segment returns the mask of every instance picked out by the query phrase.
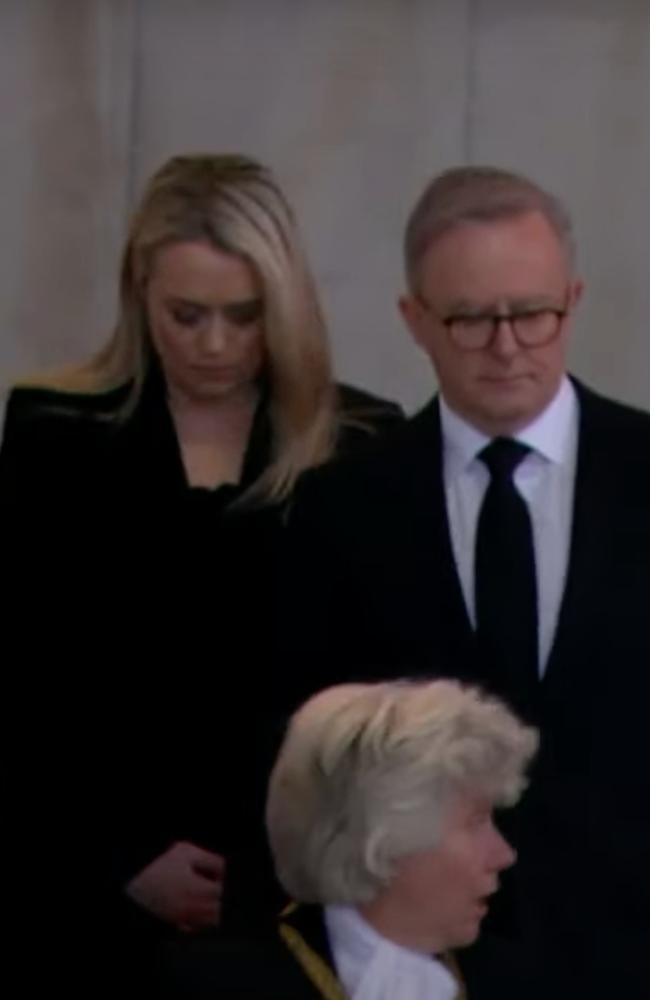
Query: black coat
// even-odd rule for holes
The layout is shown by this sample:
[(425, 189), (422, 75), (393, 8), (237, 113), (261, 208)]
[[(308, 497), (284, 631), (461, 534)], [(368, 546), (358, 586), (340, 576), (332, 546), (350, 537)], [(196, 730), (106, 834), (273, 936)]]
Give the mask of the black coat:
[[(323, 1000), (324, 994), (281, 936), (278, 923), (263, 935), (237, 940), (197, 939), (193, 941), (181, 940), (159, 947), (157, 966), (160, 1000), (289, 1000)], [(319, 906), (301, 906), (285, 920), (298, 933), (308, 949), (306, 961), (311, 969), (313, 961), (324, 964), (328, 976), (338, 983), (322, 911)]]
[[(569, 982), (596, 995), (606, 982), (621, 995), (641, 998), (647, 990), (650, 930), (650, 798), (647, 794), (648, 745), (645, 737), (650, 690), (650, 430), (650, 415), (612, 402), (578, 385), (580, 427), (573, 527), (568, 575), (555, 640), (539, 693), (536, 718), (543, 736), (532, 784), (512, 822), (520, 857), (510, 880), (510, 920), (503, 920), (518, 949), (530, 949), (536, 976), (560, 974), (570, 997)], [(292, 635), (292, 660), (316, 659), (320, 686), (352, 678), (448, 675), (494, 687), (490, 665), (479, 657), (453, 558), (445, 506), (439, 412), (436, 400), (359, 460), (309, 474), (297, 498), (290, 528), (294, 552), (290, 576), (297, 579), (291, 624), (280, 631)], [(295, 687), (301, 698), (309, 691), (295, 668)]]
[[(273, 927), (265, 935), (238, 941), (181, 941), (159, 948), (157, 969), (161, 993), (160, 1000), (210, 1000), (217, 997), (227, 1000), (341, 1000), (348, 996), (339, 980), (321, 905), (302, 905), (288, 907)], [(443, 960), (458, 983), (457, 1000), (463, 1000), (468, 995), (454, 954), (448, 953)], [(410, 1000), (409, 997), (396, 996), (393, 1000)], [(506, 1000), (500, 993), (499, 1000)]]
[[(270, 432), (265, 404), (256, 413), (240, 485), (211, 490), (189, 489), (161, 381), (155, 374), (149, 379), (134, 415), (119, 430), (99, 416), (120, 401), (120, 395), (73, 398), (38, 390), (15, 390), (9, 401), (0, 464), (0, 537), (5, 584), (5, 642), (18, 644), (19, 660), (4, 685), (15, 728), (15, 789), (8, 804), (17, 849), (26, 854), (27, 897), (55, 898), (68, 903), (74, 927), (93, 927), (110, 915), (123, 931), (155, 937), (164, 929), (127, 902), (120, 891), (127, 880), (176, 840), (189, 840), (227, 855), (225, 924), (247, 921), (274, 908), (279, 894), (271, 878), (262, 825), (265, 782), (285, 718), (283, 665), (274, 658), (271, 640), (277, 560), (282, 547), (284, 511), (278, 508), (238, 510), (231, 503), (256, 479), (269, 460)], [(379, 431), (401, 419), (400, 409), (359, 390), (340, 387), (341, 409)], [(372, 439), (372, 432), (344, 425), (338, 443), (338, 454), (355, 454)], [(28, 861), (46, 843), (54, 863), (35, 872)], [(21, 927), (31, 926), (30, 906)]]

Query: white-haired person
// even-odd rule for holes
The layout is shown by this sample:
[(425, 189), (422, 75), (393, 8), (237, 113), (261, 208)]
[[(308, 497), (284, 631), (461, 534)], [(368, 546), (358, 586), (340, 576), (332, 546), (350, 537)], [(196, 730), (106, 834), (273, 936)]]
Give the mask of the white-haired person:
[(225, 948), (193, 942), (174, 951), (165, 978), (169, 995), (198, 1000), (212, 996), (298, 1000), (455, 1000), (465, 992), (453, 951), (475, 942), (491, 896), (499, 889), (499, 873), (514, 862), (515, 855), (494, 824), (493, 809), (514, 804), (525, 785), (525, 771), (537, 747), (536, 731), (523, 725), (500, 701), (450, 680), (338, 685), (314, 696), (294, 714), (271, 776), (267, 802), (267, 828), (278, 877), (293, 902), (281, 915), (275, 937), (257, 945)]
[[(29, 620), (20, 635), (28, 656), (63, 657), (70, 668), (79, 667), (88, 684), (86, 714), (96, 720), (97, 753), (86, 750), (92, 781), (81, 775), (84, 804), (89, 790), (115, 797), (115, 842), (122, 845), (109, 870), (125, 892), (118, 907), (136, 932), (188, 933), (223, 924), (224, 879), (232, 914), (245, 898), (244, 881), (261, 897), (249, 848), (263, 824), (264, 787), (271, 761), (272, 698), (284, 682), (269, 660), (275, 554), (281, 542), (283, 514), (301, 472), (367, 445), (376, 432), (401, 419), (399, 407), (334, 381), (325, 322), (294, 214), (270, 169), (242, 155), (185, 155), (171, 158), (150, 178), (132, 218), (121, 264), (117, 321), (109, 341), (90, 360), (19, 384), (10, 395), (0, 462), (0, 502), (4, 511), (6, 576), (21, 575), (15, 615), (29, 607)], [(68, 709), (77, 697), (58, 672), (51, 698), (41, 680), (42, 703), (57, 707), (58, 732), (42, 741), (55, 754), (63, 734), (78, 724)], [(70, 843), (85, 825), (85, 804), (77, 817), (61, 817)], [(221, 761), (220, 815), (213, 815), (214, 759)], [(168, 661), (184, 665), (166, 682), (158, 665)], [(242, 736), (238, 721), (245, 710), (255, 737)], [(105, 741), (101, 735), (100, 715), (110, 719)], [(88, 675), (86, 653), (93, 649), (93, 671)], [(105, 852), (97, 850), (96, 865), (105, 867)], [(250, 704), (249, 688), (259, 692), (255, 705)]]

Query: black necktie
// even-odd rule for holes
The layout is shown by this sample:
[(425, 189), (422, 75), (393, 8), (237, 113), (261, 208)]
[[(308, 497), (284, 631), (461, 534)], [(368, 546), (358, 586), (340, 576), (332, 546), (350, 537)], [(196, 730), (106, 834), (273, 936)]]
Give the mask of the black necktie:
[(526, 503), (514, 485), (513, 472), (531, 449), (509, 438), (496, 438), (478, 456), (489, 469), (491, 478), (480, 512), (477, 529), (475, 557), (475, 604), (479, 652), (487, 682), (527, 719), (533, 718), (538, 684), (538, 650), (537, 595), (534, 548), (531, 521)]

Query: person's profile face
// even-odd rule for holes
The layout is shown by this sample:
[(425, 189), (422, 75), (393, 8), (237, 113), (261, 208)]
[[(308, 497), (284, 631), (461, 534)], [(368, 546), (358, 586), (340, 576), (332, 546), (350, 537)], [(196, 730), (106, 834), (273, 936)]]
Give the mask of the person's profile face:
[(480, 795), (465, 793), (451, 798), (443, 820), (440, 839), (434, 849), (407, 855), (398, 861), (395, 875), (387, 891), (392, 895), (393, 911), (401, 914), (402, 927), (426, 949), (437, 952), (470, 944), (478, 937), (481, 922), (487, 911), (489, 897), (497, 890), (499, 872), (514, 862), (516, 855), (493, 824), (492, 803)]
[[(489, 436), (513, 434), (535, 420), (555, 396), (565, 370), (571, 312), (580, 297), (582, 285), (572, 277), (562, 245), (544, 217), (537, 211), (488, 222), (460, 224), (430, 245), (421, 262), (418, 296), (406, 296), (399, 304), (415, 339), (433, 361), (443, 396), (452, 409)], [(519, 341), (510, 322), (500, 322), (486, 346), (470, 350), (455, 341), (449, 325), (452, 320), (456, 329), (470, 328), (473, 321), (484, 316), (539, 314), (568, 313), (556, 323), (555, 333), (541, 345), (529, 346)]]
[(154, 255), (144, 294), (150, 336), (168, 385), (189, 400), (203, 401), (216, 400), (251, 385), (261, 373), (265, 359), (264, 308), (261, 285), (251, 266), (243, 258), (220, 251), (205, 241), (185, 241), (162, 246)]

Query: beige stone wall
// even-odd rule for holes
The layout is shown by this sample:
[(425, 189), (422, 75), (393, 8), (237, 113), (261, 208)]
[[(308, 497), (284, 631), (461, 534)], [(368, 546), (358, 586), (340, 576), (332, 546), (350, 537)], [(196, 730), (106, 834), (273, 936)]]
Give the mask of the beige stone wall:
[(3, 183), (0, 188), (0, 381), (4, 388), (17, 373), (86, 354), (100, 343), (112, 320), (119, 249), (128, 209), (146, 176), (165, 157), (180, 150), (243, 150), (274, 166), (298, 210), (327, 307), (340, 375), (416, 407), (431, 391), (432, 378), (426, 364), (407, 341), (394, 305), (401, 283), (400, 245), (404, 216), (427, 177), (456, 162), (493, 162), (527, 171), (566, 198), (576, 218), (588, 291), (573, 351), (573, 369), (608, 394), (650, 407), (650, 270), (647, 240), (650, 229), (650, 3), (644, 0), (4, 0), (0, 5), (0, 142)]

